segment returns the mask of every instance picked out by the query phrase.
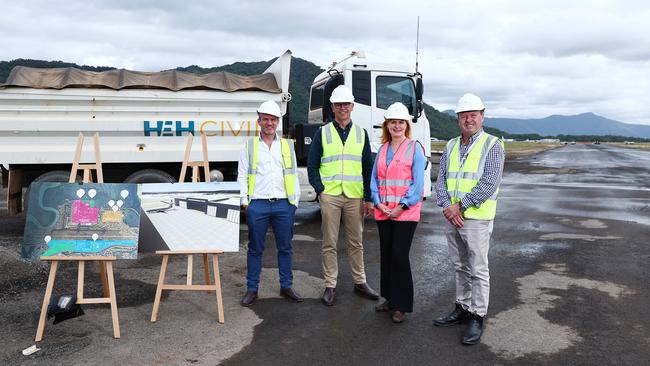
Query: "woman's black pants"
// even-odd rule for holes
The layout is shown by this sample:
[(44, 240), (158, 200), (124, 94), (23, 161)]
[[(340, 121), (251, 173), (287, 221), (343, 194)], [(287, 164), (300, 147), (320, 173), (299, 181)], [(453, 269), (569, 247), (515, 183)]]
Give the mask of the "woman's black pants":
[(378, 220), (377, 222), (380, 241), (380, 276), (381, 280), (380, 287), (381, 295), (388, 300), (389, 307), (390, 311), (412, 312), (413, 306), (413, 282), (410, 265), (409, 254), (414, 233), (418, 222), (410, 221)]

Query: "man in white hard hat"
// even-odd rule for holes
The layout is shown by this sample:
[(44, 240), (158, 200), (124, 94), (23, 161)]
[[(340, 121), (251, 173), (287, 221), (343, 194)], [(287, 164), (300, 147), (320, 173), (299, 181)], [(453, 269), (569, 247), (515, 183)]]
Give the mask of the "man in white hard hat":
[(441, 157), (439, 173), (436, 185), (437, 197), (437, 204), (443, 208), (443, 214), (447, 220), (446, 233), (450, 258), (454, 264), (456, 283), (455, 309), (450, 313), (434, 320), (435, 326), (448, 326), (468, 322), (468, 326), (461, 340), (462, 344), (471, 345), (479, 343), (483, 330), (483, 319), (487, 313), (489, 300), (489, 275), (488, 260), (489, 242), (493, 227), (493, 222), (496, 212), (498, 192), (504, 165), (505, 153), (502, 141), (483, 130), (483, 124), (485, 107), (479, 96), (469, 93), (462, 96), (458, 102), (456, 110), (461, 135), (449, 141)]
[(246, 213), (249, 237), (247, 257), (247, 290), (241, 301), (242, 306), (251, 306), (257, 298), (266, 233), (270, 224), (273, 231), (278, 253), (278, 264), (280, 284), (280, 295), (293, 302), (302, 302), (303, 300), (293, 288), (292, 261), (292, 241), (295, 212), (300, 196), (300, 186), (296, 170), (296, 159), (293, 141), (279, 137), (276, 132), (282, 113), (278, 105), (273, 101), (266, 101), (257, 109), (260, 132), (259, 137), (250, 138), (241, 151), (238, 168), (238, 178), (242, 209)]
[(336, 300), (336, 290), (338, 273), (337, 248), (339, 229), (342, 223), (347, 243), (348, 255), (354, 286), (354, 292), (361, 296), (378, 301), (379, 295), (367, 284), (363, 258), (363, 240), (362, 236), (364, 215), (372, 215), (374, 208), (371, 200), (370, 181), (373, 164), (367, 130), (352, 123), (351, 116), (354, 106), (354, 97), (350, 89), (342, 84), (333, 90), (330, 99), (335, 119), (319, 129), (313, 137), (308, 160), (308, 173), (310, 183), (318, 194), (321, 208), (323, 240), (322, 245), (322, 264), (326, 287), (321, 300), (326, 306), (333, 306)]

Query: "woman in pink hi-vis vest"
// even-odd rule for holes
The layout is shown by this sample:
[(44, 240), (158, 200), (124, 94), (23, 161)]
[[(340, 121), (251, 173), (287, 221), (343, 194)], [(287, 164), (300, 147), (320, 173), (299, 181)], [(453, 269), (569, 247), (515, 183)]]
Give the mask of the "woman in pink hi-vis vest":
[(386, 300), (375, 308), (379, 312), (390, 312), (393, 323), (402, 323), (406, 318), (406, 313), (413, 311), (413, 282), (410, 265), (409, 254), (414, 233), (420, 218), (425, 165), (426, 161), (422, 147), (417, 141), (410, 139), (411, 131), (411, 117), (406, 107), (400, 103), (394, 103), (387, 109), (382, 127), (382, 145), (378, 151), (373, 169), (371, 183), (372, 197), (375, 207), (374, 214), (378, 227), (380, 242), (380, 250), (381, 294)]

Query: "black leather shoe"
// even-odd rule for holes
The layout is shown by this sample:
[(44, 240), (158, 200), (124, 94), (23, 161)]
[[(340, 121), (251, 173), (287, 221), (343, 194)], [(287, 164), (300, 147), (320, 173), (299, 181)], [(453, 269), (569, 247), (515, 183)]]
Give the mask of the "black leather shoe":
[(381, 304), (375, 306), (375, 311), (378, 312), (385, 312), (389, 311), (389, 304), (388, 300), (384, 300)]
[(462, 338), (461, 343), (465, 345), (474, 345), (480, 342), (480, 340), (483, 330), (483, 317), (479, 316), (475, 314), (471, 314), (468, 326)]
[(377, 300), (379, 299), (379, 295), (371, 288), (369, 286), (366, 282), (362, 284), (355, 284), (354, 287), (354, 292), (362, 296), (372, 300)]
[(282, 288), (280, 291), (280, 295), (290, 301), (298, 303), (303, 302), (303, 298), (292, 288)]
[(392, 315), (392, 322), (395, 323), (401, 323), (406, 320), (406, 314), (402, 312), (398, 311), (394, 311)]
[(460, 304), (456, 304), (455, 309), (449, 314), (445, 316), (434, 319), (434, 326), (449, 326), (462, 323), (469, 319), (470, 314), (467, 310), (463, 309)]
[(241, 301), (241, 305), (247, 307), (251, 306), (254, 303), (258, 296), (257, 297), (257, 292), (249, 291), (247, 291), (243, 297)]
[(326, 306), (333, 306), (335, 302), (336, 298), (335, 288), (326, 287), (326, 288), (322, 297), (321, 300)]

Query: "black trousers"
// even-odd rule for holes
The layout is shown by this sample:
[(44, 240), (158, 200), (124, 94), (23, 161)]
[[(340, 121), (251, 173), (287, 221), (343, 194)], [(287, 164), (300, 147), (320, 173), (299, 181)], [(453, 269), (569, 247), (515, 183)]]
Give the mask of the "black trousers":
[(378, 220), (377, 223), (380, 241), (380, 276), (381, 280), (380, 287), (381, 295), (388, 300), (389, 307), (390, 311), (412, 312), (414, 295), (412, 274), (410, 264), (409, 255), (413, 237), (418, 222), (408, 221)]

